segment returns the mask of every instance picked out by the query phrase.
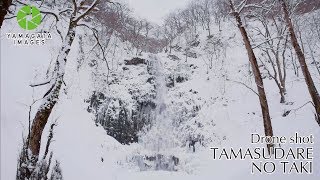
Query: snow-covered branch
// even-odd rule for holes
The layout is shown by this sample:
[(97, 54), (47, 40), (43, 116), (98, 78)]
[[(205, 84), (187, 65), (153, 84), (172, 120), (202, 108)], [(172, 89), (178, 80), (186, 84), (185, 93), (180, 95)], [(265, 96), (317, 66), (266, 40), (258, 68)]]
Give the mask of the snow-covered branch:
[[(74, 17), (76, 18), (72, 21), (77, 22), (83, 18), (87, 15), (97, 6), (100, 1), (101, 0), (95, 0), (84, 12), (76, 17)], [(107, 2), (109, 2), (111, 1), (107, 0)]]

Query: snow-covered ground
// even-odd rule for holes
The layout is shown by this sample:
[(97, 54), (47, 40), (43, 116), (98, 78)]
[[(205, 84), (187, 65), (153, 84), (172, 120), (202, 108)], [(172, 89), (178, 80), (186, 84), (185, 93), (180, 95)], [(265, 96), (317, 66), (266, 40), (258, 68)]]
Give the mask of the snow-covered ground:
[[(207, 73), (207, 67), (202, 57), (196, 58), (190, 58), (184, 63), (185, 57), (182, 52), (175, 51), (171, 52), (182, 60), (176, 61), (170, 60), (165, 52), (154, 55), (145, 54), (143, 58), (161, 61), (162, 67), (158, 69), (164, 74), (179, 73), (188, 77), (188, 81), (181, 83), (170, 89), (164, 88), (161, 100), (168, 105), (163, 113), (167, 113), (167, 117), (172, 117), (183, 108), (190, 108), (186, 102), (190, 100), (202, 106), (196, 116), (184, 121), (180, 129), (159, 129), (153, 136), (145, 135), (151, 142), (159, 139), (158, 135), (164, 138), (177, 137), (186, 138), (189, 133), (203, 135), (206, 145), (202, 146), (197, 145), (195, 154), (190, 148), (178, 146), (162, 149), (162, 153), (178, 157), (180, 161), (176, 171), (140, 171), (139, 167), (132, 160), (132, 156), (151, 154), (155, 152), (146, 148), (145, 143), (136, 143), (129, 145), (122, 145), (108, 135), (102, 127), (96, 126), (92, 115), (86, 111), (88, 105), (83, 101), (91, 95), (93, 85), (91, 69), (86, 65), (78, 72), (76, 71), (77, 47), (73, 47), (68, 60), (66, 79), (66, 91), (61, 92), (61, 97), (52, 114), (49, 123), (57, 122), (54, 132), (54, 140), (52, 147), (55, 159), (60, 161), (63, 174), (65, 180), (99, 180), (108, 179), (112, 180), (151, 179), (255, 179), (320, 179), (320, 130), (314, 119), (312, 105), (307, 105), (291, 113), (285, 117), (281, 117), (285, 110), (298, 109), (310, 99), (302, 77), (298, 78), (290, 72), (288, 76), (288, 90), (287, 101), (295, 103), (291, 105), (284, 105), (279, 103), (279, 93), (273, 81), (268, 79), (264, 81), (267, 93), (274, 131), (274, 135), (291, 137), (296, 132), (302, 135), (315, 135), (315, 143), (311, 145), (314, 149), (314, 171), (312, 175), (300, 174), (283, 175), (280, 171), (272, 175), (251, 174), (250, 160), (230, 160), (221, 161), (213, 159), (211, 147), (227, 147), (242, 148), (253, 147), (250, 143), (250, 133), (256, 133), (263, 134), (263, 124), (257, 96), (250, 90), (240, 84), (225, 80), (227, 76), (230, 80), (245, 82), (253, 87), (252, 79), (245, 76), (247, 69), (247, 57), (238, 32), (234, 31), (227, 31), (217, 34), (225, 39), (230, 39), (236, 34), (235, 38), (230, 40), (223, 62), (217, 60), (213, 69)], [(29, 105), (44, 94), (41, 88), (34, 90), (28, 85), (43, 74), (51, 60), (55, 58), (54, 51), (57, 47), (53, 41), (46, 46), (34, 47), (19, 47), (12, 45), (11, 41), (6, 39), (5, 33), (11, 31), (19, 31), (16, 26), (6, 22), (1, 30), (1, 179), (8, 180), (15, 179), (16, 165), (19, 151), (21, 147), (22, 133), (27, 134)], [(200, 46), (193, 49), (197, 54), (202, 54), (205, 38), (200, 36)], [(160, 123), (152, 128), (165, 128), (164, 124)], [(177, 40), (177, 44), (184, 46), (185, 42)], [(48, 131), (48, 125), (44, 133), (43, 137), (47, 137)], [(30, 116), (32, 117), (36, 109), (36, 104)], [(42, 138), (44, 144), (47, 138)], [(285, 149), (290, 145), (283, 145)], [(225, 23), (226, 27), (232, 25)], [(128, 58), (123, 56), (122, 60)]]

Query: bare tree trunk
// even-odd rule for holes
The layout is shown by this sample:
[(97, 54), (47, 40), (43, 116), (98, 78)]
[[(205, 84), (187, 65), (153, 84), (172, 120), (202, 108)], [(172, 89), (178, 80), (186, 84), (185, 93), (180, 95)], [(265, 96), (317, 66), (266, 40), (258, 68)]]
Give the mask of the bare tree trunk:
[(32, 154), (32, 158), (35, 163), (37, 162), (39, 156), (42, 133), (50, 115), (53, 109), (59, 98), (60, 89), (61, 89), (65, 72), (65, 66), (67, 61), (67, 57), (71, 49), (70, 49), (75, 37), (75, 31), (76, 25), (72, 22), (71, 22), (62, 48), (57, 58), (53, 76), (54, 76), (52, 82), (49, 84), (51, 85), (49, 91), (45, 94), (43, 102), (36, 114), (32, 124), (30, 137), (29, 142), (29, 148)]
[(316, 112), (316, 120), (320, 127), (320, 98), (317, 90), (308, 68), (306, 62), (305, 56), (298, 42), (288, 10), (287, 5), (284, 0), (279, 0), (280, 3), (282, 7), (284, 13), (284, 17), (289, 30), (290, 35), (293, 48), (295, 49), (305, 80), (306, 83), (313, 102)]
[(8, 11), (9, 7), (11, 4), (12, 0), (1, 0), (0, 5), (0, 28), (1, 28), (5, 17)]
[(283, 71), (283, 75), (281, 80), (280, 80), (285, 93), (286, 95), (286, 82), (287, 72), (286, 59), (285, 54), (287, 49), (288, 37), (287, 35), (286, 37), (284, 46), (284, 50), (282, 52), (282, 59)]
[[(269, 61), (270, 61), (272, 69), (273, 69), (274, 74), (271, 73), (267, 67), (268, 66), (261, 61), (265, 69), (268, 73), (268, 74), (275, 82), (279, 90), (280, 97), (280, 103), (285, 103), (285, 97), (286, 93), (285, 84), (285, 79), (283, 79), (282, 73), (280, 68), (280, 64), (279, 57), (277, 57), (277, 54), (274, 54), (274, 55), (277, 60), (276, 59), (276, 64), (274, 63), (272, 58), (268, 50), (263, 50), (267, 55)], [(284, 71), (285, 73), (285, 68)], [(277, 69), (276, 67), (277, 65)], [(277, 70), (278, 68), (278, 72)], [(279, 72), (279, 76), (278, 74)], [(279, 77), (279, 81), (278, 79)]]
[(313, 51), (311, 47), (310, 43), (308, 43), (308, 47), (310, 52), (310, 55), (313, 61), (313, 63), (316, 68), (319, 75), (320, 75), (320, 70), (318, 66), (318, 63), (315, 58), (314, 55)]
[[(230, 7), (235, 18), (237, 22), (237, 25), (240, 31), (243, 38), (248, 55), (252, 68), (255, 79), (255, 82), (257, 86), (260, 103), (263, 117), (264, 129), (266, 137), (267, 136), (273, 136), (273, 132), (271, 120), (269, 112), (269, 109), (267, 100), (264, 88), (264, 86), (260, 71), (255, 54), (254, 53), (247, 33), (246, 30), (243, 25), (242, 22), (239, 12), (236, 11), (233, 3), (232, 0), (229, 0)], [(269, 154), (273, 153), (272, 150), (272, 146), (273, 148), (274, 144), (267, 144), (267, 149), (268, 147)]]
[[(281, 64), (280, 59), (279, 52), (277, 52), (276, 62), (278, 73), (279, 71), (279, 81), (280, 85), (279, 90), (280, 90), (281, 98), (280, 103), (285, 103), (286, 88), (284, 74), (283, 74), (286, 70), (287, 69), (283, 68), (284, 72), (282, 72)], [(283, 66), (285, 66), (284, 63)], [(285, 64), (284, 60), (283, 61)]]
[(291, 61), (294, 71), (295, 74), (298, 78), (299, 76), (299, 67), (297, 65), (296, 60), (293, 53), (292, 47), (290, 47), (290, 53)]
[(208, 21), (207, 24), (208, 37), (211, 37), (211, 30), (210, 25), (210, 21)]
[[(280, 103), (285, 103), (286, 100), (285, 99), (286, 91), (285, 78), (283, 74), (281, 73), (285, 73), (286, 69), (284, 68), (283, 67), (284, 72), (282, 72), (281, 64), (280, 61), (279, 52), (274, 52), (276, 57), (275, 60), (276, 58), (276, 64), (278, 75), (279, 81), (277, 80), (275, 80), (279, 82), (279, 91), (281, 96)], [(285, 62), (283, 59), (283, 63), (286, 63)], [(283, 64), (283, 65), (284, 67), (285, 65)], [(276, 79), (278, 78), (276, 77), (275, 77)], [(271, 59), (270, 61), (272, 61)], [(285, 50), (284, 51), (285, 53)]]

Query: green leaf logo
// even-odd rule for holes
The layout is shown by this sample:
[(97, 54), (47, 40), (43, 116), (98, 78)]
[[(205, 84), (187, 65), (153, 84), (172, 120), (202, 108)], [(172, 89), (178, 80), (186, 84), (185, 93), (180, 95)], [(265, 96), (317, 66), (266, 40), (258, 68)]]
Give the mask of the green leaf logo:
[(42, 17), (39, 9), (33, 6), (25, 5), (27, 6), (22, 7), (18, 12), (17, 16), (17, 20), (20, 27), (26, 30), (32, 30), (37, 28), (41, 23)]

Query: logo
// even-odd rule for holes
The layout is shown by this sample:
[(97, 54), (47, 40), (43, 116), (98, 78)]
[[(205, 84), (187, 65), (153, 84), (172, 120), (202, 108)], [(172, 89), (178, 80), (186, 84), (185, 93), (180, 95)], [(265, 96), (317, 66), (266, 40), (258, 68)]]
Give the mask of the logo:
[(18, 12), (17, 16), (17, 20), (20, 27), (26, 30), (32, 30), (37, 28), (41, 23), (42, 17), (39, 9), (33, 6), (25, 5), (27, 6), (22, 7)]
[[(8, 40), (12, 40), (13, 44), (17, 46), (34, 46), (34, 45), (38, 46), (45, 45), (47, 41), (52, 39), (52, 36), (50, 32), (32, 33), (27, 32), (21, 33), (9, 32), (11, 33), (6, 33), (6, 36)], [(42, 22), (42, 16), (40, 10), (34, 6), (29, 5), (25, 5), (18, 11), (17, 16), (17, 21), (20, 27), (25, 30), (33, 30), (37, 28)]]

